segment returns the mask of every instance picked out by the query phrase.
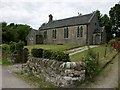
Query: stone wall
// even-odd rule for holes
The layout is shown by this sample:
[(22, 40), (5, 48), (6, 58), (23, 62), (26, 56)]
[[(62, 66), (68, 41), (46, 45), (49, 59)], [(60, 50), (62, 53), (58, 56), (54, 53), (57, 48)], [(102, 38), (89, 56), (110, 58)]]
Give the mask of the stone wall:
[(24, 66), (23, 64), (23, 71), (27, 73), (29, 73), (38, 77), (43, 78), (44, 78), (45, 81), (52, 82), (54, 84), (59, 87), (74, 87), (75, 83), (77, 82), (82, 83), (85, 79), (85, 65), (84, 63), (79, 61), (80, 62), (60, 62), (53, 60), (45, 59), (41, 58), (29, 57), (27, 62)]
[[(65, 27), (58, 28), (45, 30), (41, 31), (42, 34), (44, 34), (44, 31), (47, 31), (47, 37), (48, 38), (44, 39), (44, 43), (51, 44), (76, 44), (81, 46), (86, 45), (86, 32), (87, 28), (86, 25), (82, 25), (77, 25), (77, 26), (70, 26), (68, 27), (69, 31), (68, 38), (64, 38), (64, 29)], [(83, 28), (83, 37), (77, 37), (77, 30), (78, 26), (80, 27), (82, 26)], [(53, 36), (52, 34), (53, 30), (56, 30), (56, 39), (53, 39), (52, 35)]]

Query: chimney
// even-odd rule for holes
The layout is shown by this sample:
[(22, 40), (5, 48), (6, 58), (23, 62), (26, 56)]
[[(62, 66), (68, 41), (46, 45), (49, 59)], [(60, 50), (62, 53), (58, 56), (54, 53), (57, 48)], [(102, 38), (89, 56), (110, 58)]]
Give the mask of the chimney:
[(53, 21), (53, 17), (51, 13), (49, 16), (49, 22)]

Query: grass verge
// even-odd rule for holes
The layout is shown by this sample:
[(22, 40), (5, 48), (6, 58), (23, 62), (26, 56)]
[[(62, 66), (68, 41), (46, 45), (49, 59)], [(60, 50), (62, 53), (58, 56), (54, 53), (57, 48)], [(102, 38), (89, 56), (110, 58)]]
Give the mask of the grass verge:
[[(99, 57), (100, 59), (104, 57), (105, 53), (105, 48), (107, 51), (107, 54), (112, 53), (110, 52), (111, 48), (112, 47), (107, 47), (107, 49), (106, 49), (105, 45), (101, 45), (101, 46), (93, 48), (91, 48), (94, 52), (99, 53)], [(73, 62), (74, 62), (78, 61), (82, 59), (82, 57), (85, 57), (87, 53), (87, 50), (86, 50), (82, 52), (80, 52), (70, 56), (70, 60)]]
[(16, 72), (18, 73), (15, 73), (16, 75), (24, 80), (34, 88), (54, 88), (56, 87), (52, 84), (48, 82), (43, 81), (42, 79), (31, 75), (20, 73)]

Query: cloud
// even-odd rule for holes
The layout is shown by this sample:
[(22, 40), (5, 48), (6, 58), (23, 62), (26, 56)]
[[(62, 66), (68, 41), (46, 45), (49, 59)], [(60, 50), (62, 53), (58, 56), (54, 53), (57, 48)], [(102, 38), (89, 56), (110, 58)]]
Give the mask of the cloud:
[(55, 20), (70, 17), (75, 16), (79, 13), (78, 12), (83, 14), (90, 13), (96, 10), (97, 9), (101, 11), (101, 13), (106, 14), (104, 13), (108, 14), (110, 7), (114, 6), (115, 3), (119, 3), (118, 2), (117, 0), (112, 1), (106, 0), (87, 0), (62, 0), (58, 1), (54, 0), (2, 0), (0, 4), (0, 9), (1, 17), (0, 21), (5, 21), (9, 23), (14, 22), (14, 23), (18, 23), (27, 24), (36, 29), (38, 29), (42, 23), (47, 22), (48, 22), (48, 15), (51, 14), (53, 15), (54, 19)]

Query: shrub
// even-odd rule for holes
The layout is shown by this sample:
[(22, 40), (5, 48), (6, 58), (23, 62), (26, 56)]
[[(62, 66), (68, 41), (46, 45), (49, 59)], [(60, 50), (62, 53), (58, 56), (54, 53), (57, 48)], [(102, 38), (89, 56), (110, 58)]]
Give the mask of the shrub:
[(54, 59), (58, 61), (69, 62), (70, 62), (69, 55), (70, 54), (60, 51), (56, 51), (52, 53), (51, 59)]
[(24, 42), (23, 41), (19, 41), (16, 45), (16, 49), (17, 51), (22, 50), (24, 46)]
[(28, 59), (28, 55), (29, 53), (27, 48), (24, 48), (23, 51), (23, 62), (26, 63)]
[(31, 52), (31, 53), (33, 57), (42, 58), (43, 54), (43, 49), (40, 48), (40, 49), (33, 48)]
[(16, 62), (20, 63), (23, 62), (23, 52), (24, 42), (23, 41), (19, 41), (16, 45), (16, 51), (18, 55), (17, 59), (18, 61)]
[(115, 40), (116, 39), (113, 39), (109, 41), (108, 44), (112, 47), (113, 47)]
[(44, 58), (51, 59), (59, 61), (70, 62), (69, 55), (70, 54), (60, 51), (55, 51), (47, 50), (39, 49), (33, 48), (35, 49), (32, 49), (31, 53), (33, 57), (42, 58), (43, 57)]
[(8, 44), (3, 44), (2, 47), (2, 53), (6, 53), (9, 52), (10, 48)]
[(88, 79), (92, 80), (94, 76), (98, 73), (99, 69), (99, 66), (98, 61), (99, 57), (98, 53), (93, 52), (89, 47), (86, 57), (85, 55), (85, 57), (84, 61), (86, 65), (86, 75), (87, 79)]
[(54, 53), (50, 50), (43, 50), (43, 58), (51, 59), (52, 53)]
[(10, 51), (13, 52), (16, 50), (16, 42), (11, 42), (9, 43), (10, 47)]

